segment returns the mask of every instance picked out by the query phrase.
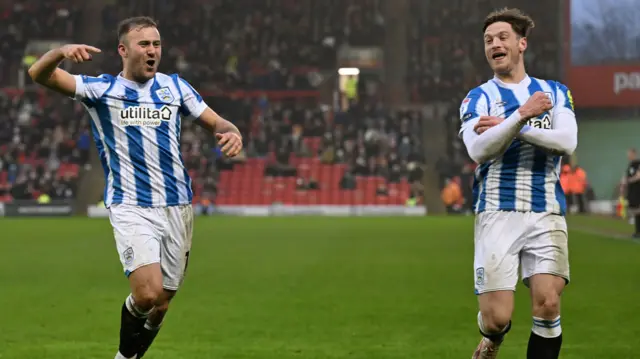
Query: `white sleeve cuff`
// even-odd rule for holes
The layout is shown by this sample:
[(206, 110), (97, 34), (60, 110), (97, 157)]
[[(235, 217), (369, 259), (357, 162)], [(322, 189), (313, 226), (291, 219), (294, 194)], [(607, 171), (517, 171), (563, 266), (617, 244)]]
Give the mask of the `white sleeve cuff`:
[(86, 88), (85, 90), (85, 85), (83, 79), (81, 75), (73, 75), (73, 76), (75, 80), (75, 93), (73, 99), (76, 100), (82, 100), (86, 97), (85, 94)]
[(195, 110), (191, 112), (190, 116), (194, 118), (194, 119), (198, 119), (207, 108), (208, 107), (206, 103), (204, 101), (197, 103)]

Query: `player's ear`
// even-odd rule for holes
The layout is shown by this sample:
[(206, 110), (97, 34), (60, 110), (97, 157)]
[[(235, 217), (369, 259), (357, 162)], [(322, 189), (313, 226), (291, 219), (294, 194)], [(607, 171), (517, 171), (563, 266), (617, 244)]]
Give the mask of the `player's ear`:
[(519, 46), (520, 52), (524, 52), (527, 48), (528, 46), (528, 42), (526, 37), (521, 37), (519, 40)]
[(121, 56), (126, 58), (127, 56), (127, 50), (125, 44), (122, 42), (120, 42), (118, 46), (118, 52), (120, 55)]

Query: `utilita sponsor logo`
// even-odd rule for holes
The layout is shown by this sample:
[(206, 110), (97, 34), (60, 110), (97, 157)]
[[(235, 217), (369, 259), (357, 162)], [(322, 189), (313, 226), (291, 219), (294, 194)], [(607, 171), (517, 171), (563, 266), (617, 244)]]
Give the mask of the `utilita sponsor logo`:
[(640, 90), (640, 72), (634, 72), (628, 73), (618, 72), (614, 74), (614, 91), (616, 95), (623, 91), (628, 90)]
[(170, 121), (172, 113), (170, 107), (164, 106), (160, 109), (154, 109), (146, 107), (129, 107), (120, 111), (120, 124), (123, 126), (142, 126), (157, 127), (161, 125), (162, 121)]

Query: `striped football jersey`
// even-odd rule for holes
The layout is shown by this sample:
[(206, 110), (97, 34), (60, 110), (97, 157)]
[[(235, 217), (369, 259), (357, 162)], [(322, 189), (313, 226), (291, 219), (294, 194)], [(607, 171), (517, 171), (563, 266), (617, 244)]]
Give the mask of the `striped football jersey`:
[[(514, 138), (507, 150), (498, 157), (480, 164), (476, 169), (473, 187), (473, 204), (475, 212), (495, 211), (545, 212), (564, 215), (566, 211), (566, 199), (559, 180), (561, 161), (561, 157), (550, 152)], [(541, 91), (552, 99), (553, 107), (550, 111), (528, 121), (527, 126), (545, 129), (552, 129), (554, 125), (554, 115), (565, 110), (573, 112), (573, 100), (567, 87), (555, 81), (536, 79), (528, 76), (519, 84), (506, 84), (494, 78), (469, 92), (460, 108), (460, 116), (462, 123), (460, 133), (467, 129), (470, 123), (482, 116), (493, 116), (507, 118), (526, 102), (533, 93)]]
[(139, 83), (125, 79), (121, 76), (102, 75), (95, 77), (75, 74), (76, 86), (75, 99), (81, 102), (89, 112), (91, 119), (91, 128), (105, 176), (104, 202), (107, 207), (116, 204), (125, 204), (146, 207), (160, 207), (190, 204), (193, 196), (190, 179), (183, 161), (180, 148), (181, 118), (192, 119), (198, 118), (207, 107), (200, 95), (185, 81), (177, 75), (167, 75), (158, 72), (154, 77), (145, 83)]

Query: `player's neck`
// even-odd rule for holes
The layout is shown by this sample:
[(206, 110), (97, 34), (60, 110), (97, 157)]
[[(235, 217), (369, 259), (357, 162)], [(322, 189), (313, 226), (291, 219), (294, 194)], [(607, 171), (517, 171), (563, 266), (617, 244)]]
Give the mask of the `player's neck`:
[(142, 82), (138, 79), (137, 79), (133, 76), (132, 72), (127, 69), (128, 68), (123, 68), (121, 77), (134, 83), (141, 85), (141, 86), (145, 84), (148, 80), (146, 81), (142, 81)]
[(506, 74), (500, 74), (496, 73), (495, 75), (498, 79), (504, 83), (511, 84), (518, 84), (522, 82), (527, 76), (525, 69), (522, 67), (517, 67), (517, 68), (510, 72)]

